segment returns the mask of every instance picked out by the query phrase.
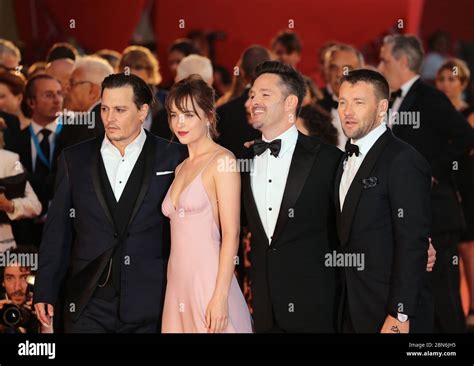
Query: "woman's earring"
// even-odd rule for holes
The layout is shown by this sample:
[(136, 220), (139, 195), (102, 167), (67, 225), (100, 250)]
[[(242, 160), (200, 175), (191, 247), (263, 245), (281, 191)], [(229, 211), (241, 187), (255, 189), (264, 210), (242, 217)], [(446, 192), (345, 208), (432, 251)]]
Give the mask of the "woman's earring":
[(207, 137), (210, 138), (211, 138), (210, 129), (210, 124), (208, 121), (207, 126)]

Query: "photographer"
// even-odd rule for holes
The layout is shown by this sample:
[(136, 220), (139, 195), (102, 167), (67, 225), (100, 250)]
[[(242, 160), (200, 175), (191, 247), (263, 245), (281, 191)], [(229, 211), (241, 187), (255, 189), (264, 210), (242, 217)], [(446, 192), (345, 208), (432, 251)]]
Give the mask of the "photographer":
[(34, 283), (34, 270), (37, 266), (37, 254), (34, 248), (20, 246), (0, 254), (3, 258), (0, 261), (0, 276), (4, 293), (1, 297), (0, 302), (0, 333), (52, 333), (52, 327), (40, 326), (34, 314), (32, 307), (32, 284), (30, 281)]

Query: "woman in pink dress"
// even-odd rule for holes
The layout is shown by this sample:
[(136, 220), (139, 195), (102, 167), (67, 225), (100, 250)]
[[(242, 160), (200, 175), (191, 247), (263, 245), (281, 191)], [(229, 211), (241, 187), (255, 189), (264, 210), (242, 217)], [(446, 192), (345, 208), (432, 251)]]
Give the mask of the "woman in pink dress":
[(166, 104), (171, 128), (181, 143), (188, 146), (189, 157), (176, 168), (174, 180), (162, 204), (162, 211), (170, 219), (171, 229), (171, 251), (168, 265), (166, 293), (163, 312), (162, 333), (252, 333), (251, 319), (247, 305), (234, 274), (239, 239), (240, 221), (240, 177), (233, 154), (213, 141), (216, 121), (213, 89), (209, 86), (197, 75), (193, 75), (175, 84), (169, 94)]

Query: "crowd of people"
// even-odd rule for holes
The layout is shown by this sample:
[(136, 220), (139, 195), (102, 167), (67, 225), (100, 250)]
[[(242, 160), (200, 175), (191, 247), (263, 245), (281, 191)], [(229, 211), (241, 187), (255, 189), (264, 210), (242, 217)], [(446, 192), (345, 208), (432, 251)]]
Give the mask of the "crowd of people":
[[(232, 73), (214, 63), (204, 49), (190, 38), (177, 39), (169, 48), (167, 59), (175, 84), (164, 87), (157, 57), (147, 47), (132, 45), (119, 52), (106, 49), (83, 56), (70, 43), (54, 43), (45, 59), (22, 68), (20, 50), (11, 42), (0, 38), (0, 256), (34, 246), (39, 250), (39, 264), (33, 298), (41, 332), (141, 332), (153, 333), (224, 332), (463, 333), (474, 321), (474, 105), (464, 97), (472, 79), (465, 61), (445, 55), (427, 58), (417, 36), (395, 34), (384, 37), (378, 65), (366, 65), (361, 50), (341, 42), (328, 42), (319, 51), (319, 66), (325, 86), (298, 72), (303, 47), (296, 32), (282, 30), (270, 43), (270, 48), (253, 44), (243, 51)], [(460, 290), (460, 258), (463, 264), (470, 295), (468, 317), (463, 312)], [(10, 275), (24, 304), (26, 275)], [(14, 300), (3, 276), (6, 300), (0, 300), (0, 308)]]

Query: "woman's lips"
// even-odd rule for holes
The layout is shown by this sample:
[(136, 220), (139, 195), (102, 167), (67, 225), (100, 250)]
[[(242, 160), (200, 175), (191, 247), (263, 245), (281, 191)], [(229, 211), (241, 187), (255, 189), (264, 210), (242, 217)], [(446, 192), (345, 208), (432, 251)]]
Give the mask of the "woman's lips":
[(188, 134), (188, 132), (186, 131), (178, 131), (178, 135), (180, 136), (184, 136)]

